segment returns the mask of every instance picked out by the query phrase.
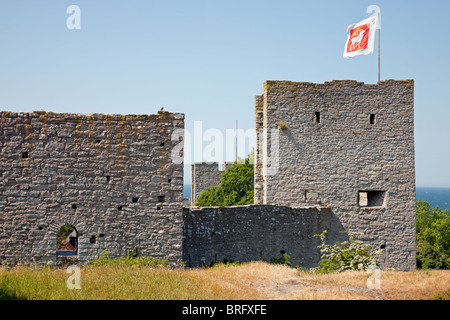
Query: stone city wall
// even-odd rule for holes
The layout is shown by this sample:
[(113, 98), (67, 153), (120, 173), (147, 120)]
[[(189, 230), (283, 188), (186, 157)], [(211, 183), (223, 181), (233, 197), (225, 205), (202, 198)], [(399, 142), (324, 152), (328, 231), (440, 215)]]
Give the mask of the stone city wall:
[(263, 260), (268, 261), (272, 258), (281, 256), (285, 253), (291, 256), (290, 263), (306, 268), (316, 267), (320, 257), (320, 252), (317, 247), (320, 243), (320, 239), (313, 236), (326, 230), (332, 233), (339, 233), (338, 229), (331, 230), (331, 212), (329, 208), (318, 207), (293, 208), (285, 206), (257, 205), (246, 205), (248, 206), (189, 208), (183, 208), (183, 259), (188, 267), (207, 265), (213, 262), (221, 262), (225, 259), (230, 259), (241, 262)]
[(184, 114), (160, 112), (156, 115), (133, 115), (73, 114), (42, 112), (19, 113), (1, 112), (0, 124), (0, 261), (13, 263), (31, 261), (53, 264), (60, 263), (64, 259), (56, 256), (58, 230), (66, 223), (75, 227), (78, 238), (77, 259), (80, 264), (96, 258), (104, 251), (111, 252), (112, 256), (122, 256), (137, 245), (139, 254), (170, 259), (174, 262), (181, 259), (182, 239), (182, 210), (183, 164), (172, 162), (172, 150), (182, 151), (182, 141), (170, 139), (175, 129), (184, 129)]

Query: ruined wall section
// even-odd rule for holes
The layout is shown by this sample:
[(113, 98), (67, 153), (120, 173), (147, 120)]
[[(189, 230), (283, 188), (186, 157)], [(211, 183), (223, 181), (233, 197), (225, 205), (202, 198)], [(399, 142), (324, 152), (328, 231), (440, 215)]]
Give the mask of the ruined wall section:
[(201, 193), (209, 187), (219, 186), (223, 172), (232, 164), (227, 162), (223, 163), (219, 171), (219, 162), (202, 162), (200, 163), (195, 163), (191, 165), (192, 170), (191, 195), (191, 205), (194, 205)]
[(181, 141), (171, 141), (171, 133), (177, 129), (184, 129), (184, 114), (160, 112), (156, 115), (133, 115), (73, 114), (40, 112), (24, 113), (2, 112), (0, 122), (0, 260), (9, 262), (30, 261), (56, 264), (56, 234), (65, 223), (75, 226), (78, 236), (78, 263), (84, 263), (99, 256), (104, 251), (111, 252), (112, 256), (123, 256), (130, 249), (137, 245), (139, 254), (164, 258), (174, 261), (181, 259), (182, 237), (182, 209), (183, 165), (172, 162), (171, 152)]
[(284, 206), (256, 205), (248, 205), (246, 206), (190, 208), (183, 208), (183, 222), (184, 226), (183, 245), (183, 259), (188, 267), (207, 265), (214, 262), (221, 262), (225, 259), (230, 259), (241, 262), (264, 260), (268, 261), (272, 258), (281, 256), (285, 253), (291, 256), (290, 262), (295, 265), (307, 268), (317, 267), (320, 259), (320, 252), (317, 247), (320, 243), (319, 238), (313, 236), (326, 230), (332, 233), (340, 233), (338, 229), (330, 230), (332, 215), (330, 209), (321, 207), (295, 208)]
[(263, 95), (255, 96), (255, 137), (254, 162), (254, 205), (264, 204), (264, 179), (263, 181), (264, 176), (262, 171), (263, 169), (263, 164), (262, 159), (263, 153), (263, 146), (264, 122), (263, 109), (264, 99)]
[[(385, 248), (384, 267), (408, 270), (415, 268), (415, 178), (414, 135), (414, 84), (412, 80), (386, 80), (373, 85), (368, 85), (354, 81), (334, 81), (321, 84), (280, 81), (267, 81), (264, 85), (263, 121), (265, 130), (277, 129), (279, 134), (279, 161), (275, 175), (264, 175), (263, 180), (264, 204), (299, 206), (313, 203), (330, 206), (338, 220), (346, 229), (362, 233), (361, 239), (371, 243), (376, 249)], [(273, 151), (272, 147), (273, 141), (267, 139), (268, 154)], [(284, 123), (284, 130), (279, 126)]]

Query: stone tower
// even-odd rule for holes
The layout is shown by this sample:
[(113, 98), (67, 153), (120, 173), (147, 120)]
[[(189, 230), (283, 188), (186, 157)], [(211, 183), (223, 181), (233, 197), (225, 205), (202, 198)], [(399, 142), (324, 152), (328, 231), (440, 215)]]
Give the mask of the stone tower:
[(255, 97), (255, 117), (256, 139), (255, 162), (255, 204), (285, 205), (294, 207), (318, 204), (331, 207), (333, 215), (332, 228), (357, 232), (363, 234), (358, 238), (368, 242), (378, 249), (384, 249), (380, 262), (383, 267), (411, 270), (415, 268), (415, 166), (414, 143), (414, 84), (412, 80), (386, 80), (373, 85), (350, 81), (333, 81), (320, 84), (284, 81), (265, 81), (263, 95)]

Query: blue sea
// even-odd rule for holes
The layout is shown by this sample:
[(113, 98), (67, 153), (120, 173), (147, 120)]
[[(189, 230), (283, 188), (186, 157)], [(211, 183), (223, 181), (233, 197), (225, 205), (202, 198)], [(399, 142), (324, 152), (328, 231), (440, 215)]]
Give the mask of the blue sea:
[[(433, 207), (438, 207), (442, 209), (450, 209), (450, 188), (440, 188), (420, 187), (416, 187), (416, 200), (425, 200)], [(191, 194), (191, 184), (184, 184), (183, 195), (186, 198), (190, 198)]]
[(184, 184), (183, 189), (183, 197), (186, 198), (190, 198), (191, 196), (191, 184)]
[(450, 209), (450, 188), (442, 188), (420, 187), (416, 187), (416, 200), (426, 200), (433, 208), (438, 207), (442, 209)]

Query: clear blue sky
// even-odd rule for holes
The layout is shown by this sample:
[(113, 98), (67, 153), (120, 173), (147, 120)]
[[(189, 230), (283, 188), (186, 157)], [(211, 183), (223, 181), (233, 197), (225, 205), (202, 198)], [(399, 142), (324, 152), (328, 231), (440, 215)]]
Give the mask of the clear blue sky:
[[(193, 133), (193, 121), (202, 121), (203, 130), (217, 129), (225, 135), (225, 129), (234, 129), (237, 119), (240, 128), (246, 130), (254, 127), (254, 96), (262, 93), (264, 80), (284, 80), (314, 82), (349, 79), (369, 83), (377, 82), (377, 55), (342, 59), (347, 26), (368, 17), (366, 10), (369, 5), (379, 5), (382, 17), (381, 42), (382, 56), (381, 79), (415, 79), (415, 95), (416, 185), (421, 186), (450, 187), (450, 37), (448, 33), (450, 1), (250, 1), (246, 0), (120, 1), (43, 0), (37, 1), (1, 0), (0, 8), (0, 110), (25, 111), (43, 110), (56, 112), (141, 114), (156, 113), (163, 105), (167, 111), (186, 113), (186, 129)], [(66, 25), (68, 5), (79, 5), (81, 12), (81, 30), (69, 30)], [(190, 183), (190, 172), (186, 171), (185, 180)]]

